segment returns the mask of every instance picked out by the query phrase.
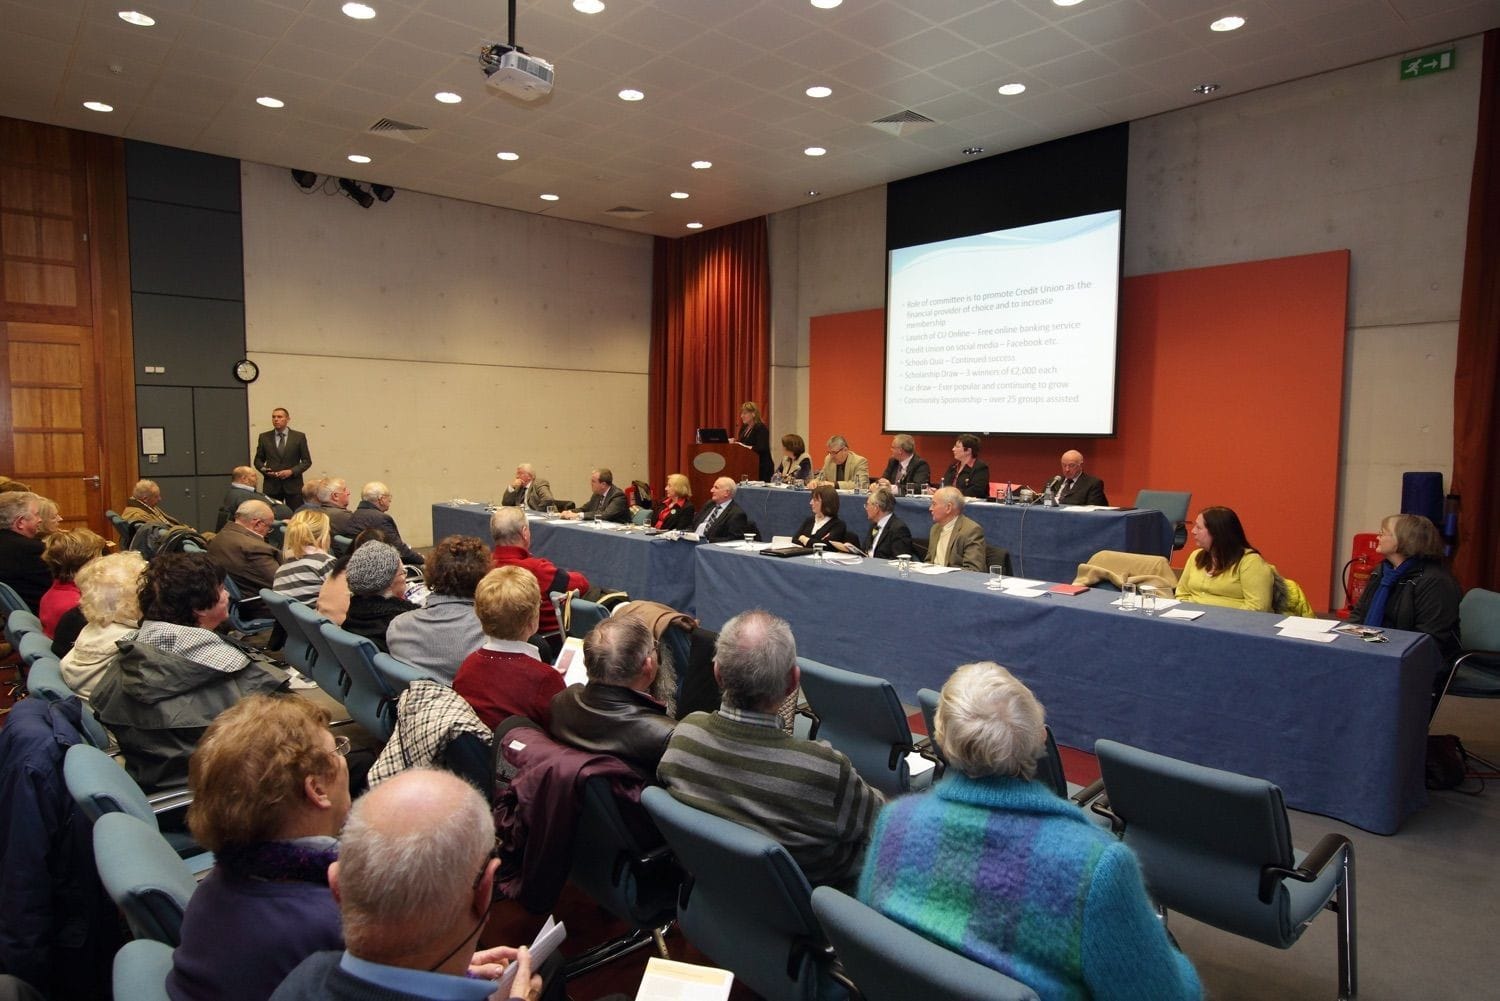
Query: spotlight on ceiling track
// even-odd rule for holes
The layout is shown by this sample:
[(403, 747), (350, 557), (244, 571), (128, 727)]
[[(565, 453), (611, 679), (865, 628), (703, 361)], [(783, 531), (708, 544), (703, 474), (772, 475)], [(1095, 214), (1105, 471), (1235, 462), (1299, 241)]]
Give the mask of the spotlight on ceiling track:
[(370, 184), (370, 190), (382, 203), (389, 202), (394, 194), (394, 189), (388, 186), (377, 184)]
[(346, 195), (366, 209), (370, 208), (374, 202), (374, 197), (366, 190), (362, 188), (353, 180), (342, 177), (339, 181), (339, 187)]
[(316, 173), (304, 170), (292, 169), (290, 172), (293, 179), (300, 187), (306, 190), (310, 190), (316, 186), (318, 182), (318, 176)]

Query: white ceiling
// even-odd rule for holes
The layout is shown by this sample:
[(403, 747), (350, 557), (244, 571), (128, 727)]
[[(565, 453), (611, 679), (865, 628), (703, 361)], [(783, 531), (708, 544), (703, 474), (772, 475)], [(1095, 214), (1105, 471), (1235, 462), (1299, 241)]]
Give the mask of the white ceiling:
[[(806, 0), (611, 0), (600, 15), (580, 15), (567, 0), (519, 0), (516, 42), (555, 64), (557, 85), (549, 97), (527, 104), (489, 91), (476, 58), (482, 41), (505, 41), (506, 0), (366, 0), (379, 14), (366, 22), (343, 16), (338, 0), (0, 0), (0, 114), (648, 233), (679, 237), (690, 220), (712, 227), (951, 165), (968, 145), (992, 154), (1380, 57), (1413, 54), (1500, 25), (1500, 0), (1090, 0), (1060, 8), (1050, 0), (846, 0), (835, 10), (818, 10)], [(909, 108), (938, 123), (899, 137), (871, 127), (871, 121)], [(427, 128), (415, 144), (366, 132), (383, 117)], [(1228, 13), (1247, 18), (1238, 32), (1213, 33), (1208, 23)], [(128, 7), (154, 16), (155, 27), (132, 27), (116, 15)], [(1015, 80), (1028, 88), (1020, 97), (1001, 97), (996, 86)], [(638, 221), (604, 214), (622, 205), (647, 211)], [(615, 95), (625, 86), (645, 91), (645, 101), (626, 104)], [(803, 94), (814, 83), (832, 87), (832, 96), (818, 101)], [(279, 111), (253, 103), (262, 94), (286, 101)], [(1203, 81), (1221, 85), (1210, 99), (1191, 92)], [(85, 99), (114, 105), (109, 115), (85, 110)], [(441, 89), (463, 96), (455, 106), (433, 100)], [(346, 161), (351, 152), (374, 158), (363, 167)], [(494, 155), (503, 148), (521, 155), (508, 164)], [(812, 144), (829, 150), (822, 158), (803, 155)], [(699, 158), (714, 162), (709, 171), (688, 166)]]

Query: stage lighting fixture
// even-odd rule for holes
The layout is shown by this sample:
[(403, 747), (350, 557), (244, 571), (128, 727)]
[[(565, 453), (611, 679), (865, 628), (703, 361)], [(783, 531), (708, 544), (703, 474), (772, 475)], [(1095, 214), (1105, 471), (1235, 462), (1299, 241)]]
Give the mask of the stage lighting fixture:
[(387, 202), (394, 196), (394, 189), (388, 186), (377, 184), (370, 184), (370, 191), (383, 203)]
[(318, 175), (313, 172), (302, 170), (292, 169), (290, 172), (295, 182), (302, 188), (306, 190), (310, 190), (316, 186), (318, 181)]
[(366, 209), (371, 207), (375, 198), (367, 191), (359, 186), (355, 181), (342, 177), (339, 181), (339, 187), (346, 195)]

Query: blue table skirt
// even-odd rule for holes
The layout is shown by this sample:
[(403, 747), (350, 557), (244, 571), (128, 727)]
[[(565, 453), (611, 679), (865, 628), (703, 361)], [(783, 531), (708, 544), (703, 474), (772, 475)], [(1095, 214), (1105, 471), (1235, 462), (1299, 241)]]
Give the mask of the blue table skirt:
[(982, 575), (965, 572), (903, 580), (885, 562), (867, 560), (857, 566), (819, 566), (809, 559), (776, 559), (707, 544), (696, 553), (697, 615), (712, 629), (746, 608), (762, 607), (790, 621), (802, 654), (832, 665), (888, 678), (909, 704), (920, 687), (939, 688), (957, 665), (977, 660), (996, 660), (1022, 678), (1041, 698), (1059, 742), (1088, 750), (1103, 736), (1194, 762), (1269, 779), (1281, 787), (1290, 806), (1343, 820), (1376, 833), (1391, 833), (1426, 801), (1423, 777), (1429, 687), (1441, 661), (1434, 643), (1422, 634), (1391, 632), (1388, 644), (1369, 644), (1345, 635), (1326, 645), (1276, 636), (1274, 615), (1209, 608), (1195, 621), (1163, 620), (1111, 607), (1112, 592), (1025, 598), (988, 592)]
[[(1008, 549), (1015, 574), (1035, 579), (1070, 582), (1075, 578), (1078, 565), (1103, 549), (1171, 557), (1173, 526), (1161, 512), (1148, 510), (1083, 511), (1076, 509), (1018, 505), (1012, 506), (976, 501), (967, 503), (963, 512), (982, 526), (988, 544)], [(764, 539), (791, 535), (810, 514), (808, 491), (746, 485), (737, 489), (736, 498), (757, 525)], [(914, 538), (927, 540), (932, 527), (927, 497), (897, 498), (897, 514), (911, 530)], [(862, 540), (869, 534), (863, 495), (840, 493), (839, 517)]]
[[(592, 523), (534, 519), (529, 520), (532, 536), (532, 550), (560, 567), (585, 573), (591, 583), (606, 590), (623, 590), (633, 597), (657, 601), (692, 615), (694, 606), (694, 543), (592, 527)], [(475, 535), (489, 542), (489, 508), (479, 505), (435, 504), (433, 508), (434, 540), (450, 534)]]

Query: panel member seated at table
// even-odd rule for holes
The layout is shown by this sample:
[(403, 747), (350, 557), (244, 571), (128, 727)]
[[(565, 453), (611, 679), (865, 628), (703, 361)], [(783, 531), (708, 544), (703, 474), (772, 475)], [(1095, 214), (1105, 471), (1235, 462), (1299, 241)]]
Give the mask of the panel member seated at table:
[(980, 439), (974, 434), (959, 434), (952, 448), (954, 460), (942, 476), (941, 485), (955, 487), (967, 498), (988, 498), (990, 473), (987, 464), (979, 459)]
[(653, 522), (655, 528), (662, 531), (690, 531), (694, 521), (694, 507), (691, 501), (691, 483), (685, 475), (675, 472), (667, 478), (666, 486), (662, 500)]
[(519, 506), (531, 511), (544, 511), (555, 502), (549, 482), (536, 476), (531, 463), (521, 463), (516, 467), (514, 479), (502, 497), (501, 506)]
[(869, 468), (867, 459), (851, 451), (843, 435), (833, 435), (827, 440), (825, 462), (816, 480), (835, 485), (837, 489), (865, 490), (869, 484)]
[(550, 726), (552, 698), (565, 689), (562, 674), (540, 659), (539, 650), (526, 640), (538, 632), (538, 613), (543, 599), (534, 577), (521, 567), (509, 566), (491, 570), (475, 590), (475, 610), (486, 637), (483, 645), (464, 659), (455, 677), (452, 688), (470, 704), (487, 727), (493, 728), (512, 715), (525, 716), (545, 728)]
[(781, 443), (783, 458), (776, 471), (776, 478), (782, 482), (806, 482), (812, 474), (811, 459), (805, 455), (806, 445), (802, 437), (794, 433), (789, 433), (782, 436)]
[(629, 503), (625, 493), (614, 486), (612, 471), (605, 466), (592, 470), (590, 480), (591, 496), (581, 509), (561, 513), (561, 517), (570, 520), (586, 519), (628, 524), (630, 520)]
[[(564, 593), (572, 589), (586, 595), (592, 586), (586, 576), (581, 573), (558, 567), (544, 558), (530, 553), (531, 535), (528, 523), (521, 509), (502, 507), (491, 514), (490, 531), (494, 545), (492, 560), (495, 567), (520, 566), (533, 574), (539, 587), (539, 633), (555, 638), (560, 630), (556, 612), (549, 598), (551, 592)], [(555, 656), (557, 649), (552, 649), (545, 652)]]
[(915, 441), (911, 435), (902, 433), (892, 437), (890, 448), (890, 457), (878, 483), (883, 486), (908, 485), (916, 492), (930, 485), (931, 474), (928, 462), (915, 454)]
[(836, 547), (847, 552), (858, 552), (873, 558), (890, 560), (902, 556), (912, 557), (914, 550), (910, 529), (894, 512), (895, 498), (888, 487), (880, 486), (872, 489), (865, 502), (865, 509), (871, 528), (868, 539), (858, 540), (851, 534), (844, 544)]
[(1057, 488), (1057, 502), (1062, 505), (1085, 506), (1108, 506), (1103, 480), (1083, 472), (1084, 455), (1076, 450), (1070, 450), (1063, 453), (1060, 458), (1062, 479)]
[(893, 920), (946, 947), (1024, 983), (1046, 998), (1136, 998), (1169, 1001), (1201, 998), (1203, 989), (1191, 964), (1172, 943), (1147, 894), (1137, 860), (1129, 848), (1093, 824), (1078, 807), (1034, 780), (1036, 761), (1045, 748), (1044, 710), (1033, 694), (1000, 665), (984, 662), (961, 666), (943, 687), (933, 730), (951, 767), (929, 793), (896, 799), (882, 810), (875, 826), (859, 886), (858, 898)]
[(935, 565), (960, 567), (966, 570), (982, 572), (986, 570), (986, 545), (982, 526), (962, 514), (966, 497), (954, 486), (944, 486), (933, 494), (929, 507), (934, 525), (929, 540), (927, 562)]
[(825, 482), (811, 487), (809, 506), (812, 514), (802, 522), (792, 539), (799, 546), (812, 546), (819, 543), (828, 544), (844, 543), (848, 534), (845, 523), (837, 517), (840, 503), (838, 494), (832, 486)]
[(588, 679), (587, 685), (573, 685), (554, 696), (551, 702), (551, 736), (577, 749), (619, 757), (651, 781), (676, 724), (665, 703), (651, 693), (669, 693), (675, 690), (673, 673), (645, 620), (631, 615), (607, 618), (588, 633), (583, 647)]
[(703, 540), (717, 542), (741, 539), (752, 531), (749, 517), (734, 499), (736, 483), (729, 477), (719, 477), (710, 490), (711, 503), (700, 512), (693, 529)]
[(1197, 547), (1187, 558), (1176, 588), (1178, 600), (1200, 604), (1257, 611), (1272, 611), (1275, 572), (1249, 542), (1237, 514), (1225, 506), (1212, 506), (1202, 510), (1195, 520), (1191, 533)]
[(1411, 514), (1390, 515), (1382, 521), (1377, 546), (1384, 559), (1375, 570), (1349, 619), (1352, 623), (1428, 633), (1436, 641), (1446, 663), (1451, 663), (1460, 651), (1460, 629), (1459, 606), (1463, 589), (1443, 564), (1443, 540), (1429, 518)]

